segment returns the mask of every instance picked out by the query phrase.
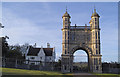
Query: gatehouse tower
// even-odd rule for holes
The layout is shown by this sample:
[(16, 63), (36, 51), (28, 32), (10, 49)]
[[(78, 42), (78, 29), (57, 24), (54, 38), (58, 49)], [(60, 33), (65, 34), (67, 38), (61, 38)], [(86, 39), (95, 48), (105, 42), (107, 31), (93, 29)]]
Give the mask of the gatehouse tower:
[(85, 51), (87, 53), (88, 59), (88, 65), (89, 69), (87, 69), (91, 72), (101, 73), (102, 71), (102, 67), (101, 58), (102, 56), (100, 52), (100, 33), (99, 20), (100, 16), (99, 15), (96, 11), (96, 9), (94, 9), (94, 12), (92, 14), (91, 19), (89, 23), (90, 23), (90, 26), (84, 25), (86, 26), (77, 26), (76, 24), (73, 26), (71, 26), (71, 22), (70, 20), (71, 16), (68, 14), (67, 9), (64, 15), (62, 17), (63, 21), (62, 36), (62, 56), (61, 54), (62, 58), (61, 71), (65, 73), (66, 72), (73, 72), (73, 58), (74, 60), (73, 56), (74, 52), (80, 49)]

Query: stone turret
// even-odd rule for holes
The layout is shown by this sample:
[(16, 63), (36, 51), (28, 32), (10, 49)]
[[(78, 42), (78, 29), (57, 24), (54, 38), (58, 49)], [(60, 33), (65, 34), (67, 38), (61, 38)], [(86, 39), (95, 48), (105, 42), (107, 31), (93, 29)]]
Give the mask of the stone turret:
[(96, 9), (94, 9), (94, 13), (92, 14), (90, 22), (91, 30), (91, 44), (92, 42), (91, 46), (93, 53), (92, 60), (93, 58), (93, 65), (94, 63), (92, 70), (93, 68), (93, 72), (102, 72), (102, 70), (101, 66), (102, 68), (101, 64), (102, 66), (101, 61), (100, 48), (100, 34), (99, 21), (99, 17), (100, 17), (98, 13), (97, 14)]

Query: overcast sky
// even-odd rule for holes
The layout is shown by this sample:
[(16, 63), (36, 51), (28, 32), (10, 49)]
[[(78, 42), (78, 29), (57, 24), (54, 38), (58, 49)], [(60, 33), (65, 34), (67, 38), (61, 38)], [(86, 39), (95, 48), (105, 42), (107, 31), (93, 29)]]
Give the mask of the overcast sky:
[[(3, 36), (7, 35), (10, 39), (8, 41), (9, 44), (13, 45), (18, 43), (21, 44), (28, 43), (32, 45), (34, 45), (36, 42), (38, 47), (44, 46), (42, 47), (46, 47), (46, 43), (49, 42), (51, 46), (56, 48), (57, 60), (60, 56), (62, 51), (62, 30), (61, 32), (62, 26), (62, 15), (65, 13), (66, 5), (68, 9), (68, 13), (70, 14), (71, 18), (71, 25), (78, 24), (76, 25), (81, 25), (83, 26), (85, 24), (89, 25), (89, 22), (91, 18), (92, 13), (95, 4), (95, 6), (99, 15), (100, 15), (100, 19), (101, 37), (101, 51), (103, 56), (102, 57), (102, 61), (106, 61), (109, 62), (114, 61), (118, 61), (118, 19), (117, 21), (118, 15), (118, 8), (117, 3), (112, 3), (114, 2), (108, 3), (109, 2), (103, 3), (95, 3), (89, 2), (85, 3), (77, 2), (72, 3), (68, 2), (69, 3), (61, 2), (62, 3), (58, 2), (54, 3), (50, 2), (51, 3), (45, 2), (17, 2), (3, 2), (2, 7), (2, 22), (5, 27), (2, 31), (3, 32)], [(81, 53), (80, 55), (84, 56), (86, 54)], [(79, 53), (81, 52), (77, 52), (74, 54)], [(75, 60), (79, 60), (81, 59), (77, 59)]]

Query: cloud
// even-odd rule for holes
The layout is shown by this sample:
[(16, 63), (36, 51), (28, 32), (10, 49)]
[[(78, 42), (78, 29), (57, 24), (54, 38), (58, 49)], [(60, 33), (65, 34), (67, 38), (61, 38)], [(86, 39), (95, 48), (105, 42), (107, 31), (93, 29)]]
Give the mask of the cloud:
[[(46, 43), (49, 42), (51, 45), (51, 47), (55, 46), (56, 48), (56, 53), (62, 52), (60, 51), (62, 50), (58, 47), (61, 47), (61, 38), (63, 37), (60, 37), (62, 33), (58, 32), (61, 30), (56, 29), (52, 30), (54, 29), (45, 28), (48, 26), (44, 26), (40, 24), (39, 23), (39, 27), (35, 22), (30, 20), (31, 19), (27, 19), (18, 15), (11, 10), (7, 8), (2, 8), (4, 9), (3, 12), (3, 23), (5, 26), (4, 30), (3, 31), (3, 36), (7, 35), (10, 39), (8, 41), (9, 44), (14, 44), (12, 45), (19, 43), (19, 44), (23, 44), (27, 42), (29, 42), (27, 43), (34, 45), (32, 44), (37, 43), (37, 44), (39, 48), (42, 44), (45, 48), (46, 47)], [(61, 55), (60, 54), (56, 56), (58, 57), (57, 58)], [(49, 18), (46, 22), (50, 20)], [(50, 24), (49, 26), (51, 26)]]
[[(3, 5), (6, 7), (3, 7), (3, 24), (5, 27), (3, 31), (4, 35), (7, 35), (11, 38), (8, 40), (9, 44), (17, 44), (15, 43), (23, 44), (26, 42), (27, 42), (33, 45), (35, 43), (37, 43), (38, 48), (39, 47), (42, 45), (44, 47), (46, 47), (46, 44), (48, 41), (51, 45), (51, 47), (55, 46), (56, 48), (57, 59), (59, 58), (62, 52), (62, 30), (61, 32), (62, 24), (62, 18), (60, 17), (62, 16), (61, 11), (63, 10), (58, 11), (58, 9), (62, 8), (63, 7), (58, 7), (57, 10), (57, 12), (51, 8), (54, 6), (50, 6), (48, 3), (44, 3), (41, 5), (42, 9), (36, 8), (34, 5), (34, 9), (31, 5), (28, 10), (28, 7), (22, 5), (22, 9), (20, 4), (19, 3), (14, 6), (12, 5), (16, 3), (14, 3), (10, 5), (12, 6)], [(101, 37), (101, 51), (103, 56), (102, 56), (104, 60), (110, 61), (110, 59), (113, 61), (117, 60), (117, 41), (118, 33), (117, 22), (115, 14), (112, 16), (107, 15), (107, 16), (103, 14), (100, 19)], [(74, 13), (73, 14), (70, 14), (72, 18), (71, 19), (72, 24), (73, 26), (76, 22), (77, 25), (83, 25), (86, 23), (88, 23), (91, 15), (91, 12), (88, 16), (88, 12), (80, 13), (84, 11), (82, 10), (79, 11), (78, 9), (74, 12), (73, 9), (75, 8), (77, 8), (72, 6), (71, 9), (72, 9), (70, 13)], [(76, 56), (82, 56), (82, 54), (78, 55)], [(30, 6), (29, 2), (27, 6)], [(115, 58), (111, 58), (112, 57), (110, 56), (114, 57)], [(106, 12), (106, 10), (103, 11)], [(109, 52), (110, 54), (110, 55), (108, 54)], [(11, 8), (14, 7), (16, 8)], [(32, 12), (31, 10), (32, 7)], [(17, 10), (18, 9), (20, 10)], [(76, 12), (77, 11), (79, 12)], [(60, 15), (61, 13), (61, 16)]]

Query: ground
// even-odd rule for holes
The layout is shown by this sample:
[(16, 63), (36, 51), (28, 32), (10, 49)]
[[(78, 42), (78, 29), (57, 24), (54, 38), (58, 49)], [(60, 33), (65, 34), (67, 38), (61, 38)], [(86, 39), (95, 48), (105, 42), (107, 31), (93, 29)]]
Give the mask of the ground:
[(116, 74), (102, 74), (88, 73), (72, 73), (62, 74), (61, 72), (49, 71), (45, 71), (31, 70), (18, 69), (10, 68), (2, 68), (2, 72), (3, 76), (1, 77), (84, 77), (82, 76), (87, 77), (95, 77), (93, 76), (97, 77), (95, 76), (100, 77), (120, 77), (120, 73), (119, 76)]

